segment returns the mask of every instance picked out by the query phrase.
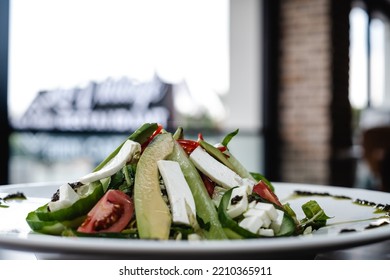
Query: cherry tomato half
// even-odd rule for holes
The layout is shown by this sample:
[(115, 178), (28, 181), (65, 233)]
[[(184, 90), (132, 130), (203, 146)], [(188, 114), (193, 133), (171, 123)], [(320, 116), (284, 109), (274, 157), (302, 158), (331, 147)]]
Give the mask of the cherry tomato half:
[(265, 182), (261, 181), (259, 181), (253, 188), (253, 192), (257, 194), (264, 199), (281, 207), (283, 207), (277, 196), (275, 194), (268, 186)]
[(83, 223), (77, 230), (77, 231), (85, 233), (110, 232), (119, 232), (123, 230), (129, 223), (133, 216), (134, 210), (134, 206), (133, 202), (129, 196), (119, 190), (108, 190), (106, 193), (93, 208), (89, 212), (86, 219)]

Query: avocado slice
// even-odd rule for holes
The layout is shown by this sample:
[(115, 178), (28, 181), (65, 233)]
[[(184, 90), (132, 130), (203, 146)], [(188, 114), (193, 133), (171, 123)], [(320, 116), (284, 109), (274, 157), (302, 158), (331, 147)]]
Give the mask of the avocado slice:
[(157, 162), (164, 159), (172, 153), (174, 145), (174, 141), (172, 136), (169, 132), (157, 135), (145, 149), (138, 162), (135, 178), (134, 187), (134, 194), (135, 212), (139, 237), (143, 239), (168, 239), (169, 237), (171, 222), (172, 218), (168, 207), (161, 195), (159, 180), (159, 175)]

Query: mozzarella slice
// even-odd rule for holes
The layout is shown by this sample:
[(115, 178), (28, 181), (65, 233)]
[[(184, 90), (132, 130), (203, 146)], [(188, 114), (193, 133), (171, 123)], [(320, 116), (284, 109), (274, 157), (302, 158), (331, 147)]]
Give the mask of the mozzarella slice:
[(56, 211), (70, 206), (80, 198), (79, 196), (69, 184), (65, 184), (59, 187), (59, 200), (51, 202), (48, 203), (48, 208), (49, 206), (50, 211)]
[(230, 188), (243, 185), (243, 181), (241, 177), (233, 171), (207, 153), (200, 145), (190, 154), (190, 159), (196, 167), (196, 168), (209, 177), (215, 182), (223, 187), (230, 189)]
[(191, 225), (191, 221), (189, 216), (193, 215), (193, 217), (196, 217), (196, 212), (195, 203), (190, 189), (181, 170), (180, 166), (177, 162), (173, 161), (163, 160), (159, 160), (157, 163), (159, 170), (165, 184), (168, 195), (168, 197), (171, 207), (172, 215), (172, 219), (174, 223), (179, 223), (184, 224)]
[(127, 140), (122, 146), (117, 155), (102, 168), (98, 171), (90, 173), (86, 175), (79, 179), (79, 182), (86, 184), (108, 177), (114, 174), (118, 171), (129, 161), (138, 156), (141, 152), (141, 145), (138, 143), (131, 140)]

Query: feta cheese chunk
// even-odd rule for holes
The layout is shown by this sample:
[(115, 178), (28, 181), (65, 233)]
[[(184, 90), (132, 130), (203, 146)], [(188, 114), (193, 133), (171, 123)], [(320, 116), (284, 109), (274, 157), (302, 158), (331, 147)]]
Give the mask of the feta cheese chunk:
[(50, 211), (56, 211), (70, 206), (78, 200), (80, 199), (80, 197), (69, 184), (65, 184), (59, 187), (59, 199), (56, 201), (52, 201), (48, 203), (48, 208), (49, 206)]
[(256, 204), (255, 209), (260, 209), (266, 211), (267, 214), (271, 220), (276, 220), (278, 216), (278, 214), (273, 204), (260, 202)]
[(190, 159), (197, 169), (208, 176), (215, 182), (221, 186), (229, 189), (234, 187), (243, 185), (243, 181), (241, 177), (233, 171), (207, 153), (200, 145), (190, 154)]
[(250, 209), (251, 208), (255, 208), (255, 207), (257, 203), (254, 199), (253, 201), (248, 204), (248, 208)]
[(227, 214), (232, 218), (238, 217), (240, 215), (246, 211), (248, 207), (248, 199), (246, 189), (246, 187), (237, 187), (232, 190), (232, 192), (227, 209)]
[(242, 181), (240, 185), (238, 186), (246, 186), (247, 188), (247, 192), (249, 196), (253, 191), (253, 187), (254, 187), (256, 183), (251, 179), (247, 178), (242, 178)]
[(275, 235), (273, 230), (272, 229), (268, 229), (260, 228), (259, 233), (258, 231), (259, 235), (263, 236), (272, 237)]
[(276, 211), (277, 213), (277, 218), (273, 220), (270, 226), (274, 231), (276, 233), (278, 233), (280, 230), (283, 220), (284, 216), (284, 212), (280, 210), (277, 209)]
[(266, 211), (264, 210), (253, 208), (251, 208), (243, 214), (245, 218), (246, 217), (249, 217), (253, 216), (258, 218), (262, 220), (263, 222), (263, 227), (267, 228), (270, 226), (271, 222), (271, 220), (268, 215)]
[(241, 227), (253, 233), (257, 234), (259, 230), (263, 224), (263, 221), (257, 217), (255, 216), (250, 216), (245, 218), (238, 224), (241, 226)]
[(201, 236), (195, 233), (191, 233), (193, 234), (189, 234), (187, 238), (189, 241), (200, 241), (202, 239)]
[(195, 203), (191, 191), (178, 163), (174, 161), (163, 160), (159, 160), (157, 163), (159, 170), (165, 184), (168, 195), (168, 198), (171, 206), (172, 218), (173, 222), (176, 223), (191, 225), (189, 216), (196, 217), (196, 212)]

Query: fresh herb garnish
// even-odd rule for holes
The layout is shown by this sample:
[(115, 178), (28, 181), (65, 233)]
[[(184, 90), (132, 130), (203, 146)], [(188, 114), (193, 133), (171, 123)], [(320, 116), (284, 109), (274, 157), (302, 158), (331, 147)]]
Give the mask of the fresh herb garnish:
[(21, 192), (17, 192), (15, 193), (6, 195), (5, 197), (1, 198), (0, 199), (0, 208), (7, 208), (10, 206), (3, 203), (8, 201), (18, 199), (25, 200), (26, 198), (26, 196)]
[(17, 193), (9, 194), (3, 198), (2, 199), (3, 201), (7, 201), (17, 199), (26, 199), (26, 196), (21, 192), (15, 192)]
[(236, 130), (232, 132), (225, 136), (221, 144), (226, 147), (227, 147), (229, 142), (231, 141), (233, 137), (237, 135), (239, 131), (239, 129), (236, 129)]
[(309, 201), (302, 205), (302, 209), (306, 217), (306, 218), (302, 219), (301, 221), (301, 225), (304, 229), (310, 226), (314, 229), (316, 230), (320, 228), (325, 226), (328, 219), (332, 218), (328, 216), (327, 216), (324, 211), (316, 201), (312, 200)]

